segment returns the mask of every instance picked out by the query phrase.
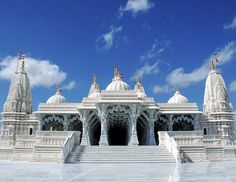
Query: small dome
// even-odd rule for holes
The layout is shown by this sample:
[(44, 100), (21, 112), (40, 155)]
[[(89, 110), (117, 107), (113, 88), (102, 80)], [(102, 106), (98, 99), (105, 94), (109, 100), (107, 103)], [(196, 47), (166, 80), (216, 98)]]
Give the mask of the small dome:
[(96, 98), (100, 97), (100, 92), (94, 92), (92, 93), (87, 97), (92, 98)]
[(49, 104), (57, 104), (66, 103), (66, 101), (65, 96), (64, 98), (61, 94), (62, 90), (61, 89), (57, 89), (57, 93), (56, 91), (55, 95), (51, 96), (47, 101), (46, 103)]
[(111, 83), (107, 86), (106, 91), (123, 91), (130, 90), (130, 86), (126, 83), (123, 81), (122, 80), (122, 76), (120, 72), (116, 69), (115, 70), (115, 74), (113, 79)]
[(179, 104), (188, 103), (189, 102), (187, 98), (180, 94), (181, 93), (177, 90), (174, 95), (174, 96), (171, 97), (168, 101), (169, 104)]
[(146, 94), (143, 92), (137, 92), (137, 98), (143, 99), (146, 98)]

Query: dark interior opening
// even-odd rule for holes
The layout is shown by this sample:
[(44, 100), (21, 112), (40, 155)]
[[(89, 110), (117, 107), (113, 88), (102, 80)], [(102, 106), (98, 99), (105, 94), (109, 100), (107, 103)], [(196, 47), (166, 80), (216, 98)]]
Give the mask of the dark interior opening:
[(143, 121), (139, 118), (138, 117), (137, 124), (137, 135), (139, 143), (139, 145), (147, 145), (148, 141), (148, 128), (149, 128), (147, 124), (148, 123)]
[(89, 136), (90, 145), (99, 145), (100, 138), (101, 134), (101, 124), (99, 120), (97, 119), (91, 124)]
[(156, 144), (159, 145), (159, 138), (158, 131), (168, 131), (168, 126), (166, 122), (160, 121), (156, 121), (154, 125), (154, 132)]
[(112, 123), (110, 123), (108, 127), (108, 141), (109, 145), (128, 145), (128, 129), (127, 122), (125, 125), (123, 121), (122, 124), (117, 122), (116, 122)]

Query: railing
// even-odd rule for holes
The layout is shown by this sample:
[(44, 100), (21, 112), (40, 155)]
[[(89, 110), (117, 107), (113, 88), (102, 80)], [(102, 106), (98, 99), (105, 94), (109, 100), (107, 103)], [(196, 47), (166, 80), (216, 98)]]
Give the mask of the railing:
[(164, 131), (160, 131), (158, 132), (159, 136), (160, 145), (162, 145), (166, 146), (167, 150), (171, 153), (172, 153), (173, 157), (175, 158), (176, 162), (179, 162), (181, 159), (178, 145), (173, 137), (169, 137), (171, 136), (167, 133), (169, 132)]
[(177, 137), (177, 136), (184, 137), (184, 136), (189, 137), (199, 136), (203, 136), (203, 131), (201, 130), (197, 130), (199, 131), (169, 131), (168, 133), (170, 136)]
[(36, 143), (37, 145), (52, 146), (63, 146), (64, 142), (65, 142), (66, 138), (74, 132), (68, 131), (38, 131), (36, 134)]
[(203, 142), (206, 147), (213, 147), (217, 146), (218, 147), (223, 145), (223, 141), (220, 139), (204, 139)]
[(60, 137), (66, 137), (71, 134), (71, 131), (37, 131), (36, 134), (37, 137), (43, 136), (44, 137), (50, 136), (57, 137), (57, 136)]
[(176, 142), (179, 146), (192, 145), (203, 145), (203, 132), (201, 131), (172, 131), (168, 132), (169, 136), (173, 137)]
[(63, 145), (62, 150), (62, 159), (61, 157), (62, 162), (65, 162), (66, 158), (69, 153), (73, 148), (75, 144), (80, 144), (78, 143), (80, 139), (80, 132), (78, 131), (76, 132), (71, 133), (71, 134), (66, 140)]
[(16, 147), (20, 147), (33, 148), (36, 142), (36, 139), (17, 139), (16, 142)]

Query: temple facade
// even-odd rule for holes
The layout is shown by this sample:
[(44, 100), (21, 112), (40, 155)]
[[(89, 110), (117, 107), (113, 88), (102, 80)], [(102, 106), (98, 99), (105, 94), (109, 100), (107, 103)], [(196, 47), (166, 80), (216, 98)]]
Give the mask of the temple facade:
[[(7, 99), (4, 105), (2, 115), (2, 125), (0, 143), (2, 149), (0, 149), (0, 159), (16, 159), (40, 161), (42, 148), (49, 147), (49, 151), (55, 151), (50, 147), (57, 146), (58, 150), (62, 150), (62, 157), (64, 161), (75, 146), (129, 146), (133, 147), (152, 146), (166, 146), (167, 152), (172, 153), (176, 160), (184, 160), (187, 158), (194, 161), (203, 160), (226, 159), (227, 150), (230, 159), (236, 159), (235, 153), (236, 149), (235, 140), (235, 127), (234, 112), (228, 98), (226, 86), (223, 77), (217, 70), (213, 62), (206, 81), (203, 107), (203, 111), (200, 111), (196, 103), (192, 103), (177, 90), (167, 103), (156, 103), (154, 99), (145, 94), (145, 90), (139, 78), (137, 78), (136, 83), (132, 89), (123, 79), (117, 67), (114, 71), (114, 76), (110, 84), (103, 90), (101, 90), (94, 75), (88, 95), (79, 103), (69, 103), (62, 95), (62, 90), (60, 89), (44, 103), (40, 103), (37, 111), (32, 112), (32, 101), (30, 81), (24, 68), (24, 59), (21, 64), (21, 68), (18, 68), (11, 82)], [(70, 141), (69, 145), (66, 141)]]

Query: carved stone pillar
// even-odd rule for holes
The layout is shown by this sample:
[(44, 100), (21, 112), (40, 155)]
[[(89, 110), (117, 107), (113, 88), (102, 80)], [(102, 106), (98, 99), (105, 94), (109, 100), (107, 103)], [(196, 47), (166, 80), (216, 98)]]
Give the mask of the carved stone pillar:
[(68, 126), (69, 124), (68, 120), (69, 116), (67, 115), (63, 115), (64, 120), (63, 121), (64, 131), (68, 131)]
[(101, 119), (101, 134), (100, 138), (99, 145), (104, 145), (102, 146), (107, 145), (108, 145), (107, 130), (107, 123), (105, 118), (103, 116)]
[(154, 128), (155, 119), (150, 119), (149, 126), (149, 145), (156, 145), (155, 139)]
[(173, 131), (173, 124), (172, 117), (173, 119), (173, 114), (170, 114), (168, 117), (168, 129), (169, 131)]
[(89, 141), (88, 130), (88, 111), (86, 110), (84, 110), (80, 112), (80, 120), (82, 121), (83, 127), (83, 131), (81, 137), (82, 135), (81, 141), (81, 145), (90, 145)]
[(131, 126), (131, 134), (129, 142), (128, 146), (129, 145), (133, 145), (135, 146), (139, 144), (137, 134), (137, 120), (138, 116), (137, 115), (133, 115), (131, 118), (131, 124), (130, 122)]
[(88, 123), (86, 119), (84, 120), (82, 120), (83, 126), (83, 132), (81, 141), (81, 145), (90, 145), (88, 131)]

